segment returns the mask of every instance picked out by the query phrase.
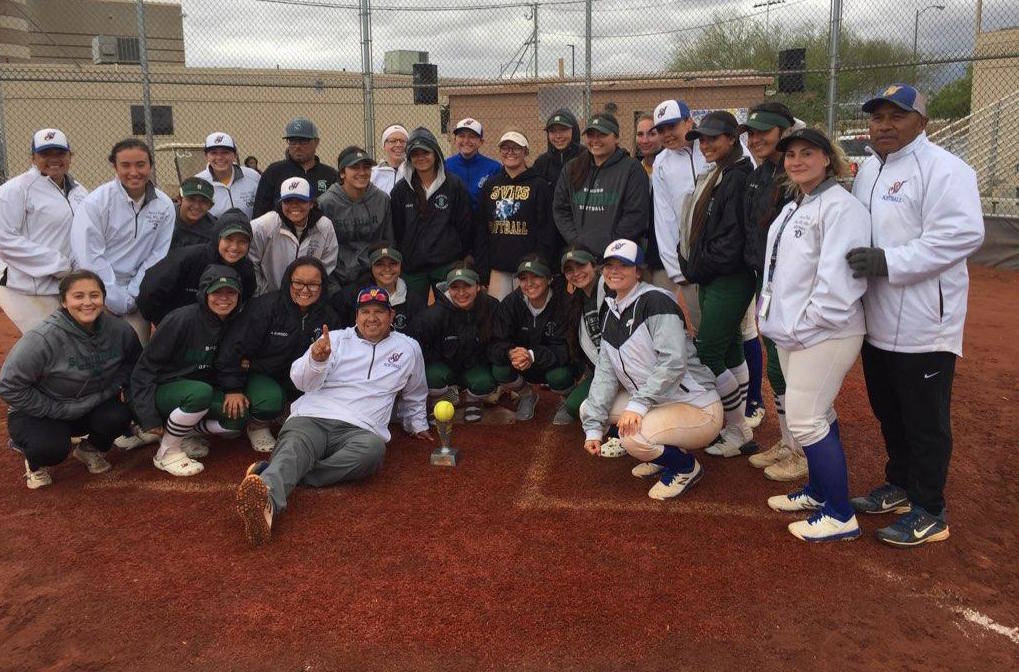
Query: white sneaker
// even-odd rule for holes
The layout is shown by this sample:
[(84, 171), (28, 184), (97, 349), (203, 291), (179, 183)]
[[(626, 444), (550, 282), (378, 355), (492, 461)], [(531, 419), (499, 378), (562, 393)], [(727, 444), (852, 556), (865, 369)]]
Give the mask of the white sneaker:
[(161, 459), (153, 458), (153, 464), (157, 468), (178, 477), (187, 477), (196, 475), (200, 473), (204, 470), (204, 465), (191, 459), (183, 452), (168, 454)]
[(99, 474), (108, 471), (112, 468), (110, 464), (103, 455), (88, 443), (83, 441), (76, 447), (72, 450), (72, 456), (84, 464), (90, 473), (95, 474)]
[(667, 471), (663, 475), (661, 479), (652, 487), (648, 493), (649, 497), (656, 500), (664, 500), (676, 497), (680, 495), (699, 481), (703, 474), (703, 471), (699, 463), (695, 461), (694, 468), (690, 473), (681, 474), (677, 474)]
[(267, 453), (271, 453), (274, 449), (276, 444), (276, 440), (268, 427), (252, 427), (249, 425), (245, 431), (252, 447), (256, 452)]
[(808, 466), (806, 458), (795, 452), (790, 452), (780, 461), (764, 469), (764, 474), (768, 479), (778, 481), (791, 481), (801, 479), (807, 477), (808, 473)]
[(655, 476), (665, 468), (653, 462), (641, 462), (632, 468), (631, 472), (634, 477), (641, 478), (649, 478)]
[(37, 489), (52, 484), (52, 478), (47, 468), (42, 467), (34, 471), (29, 467), (29, 462), (25, 459), (25, 472), (26, 484), (29, 489)]
[(743, 454), (744, 445), (745, 446), (752, 441), (752, 434), (750, 438), (745, 438), (743, 432), (738, 429), (733, 429), (726, 427), (713, 443), (705, 448), (705, 453), (714, 456), (719, 456), (728, 458), (738, 456)]
[(810, 542), (821, 542), (843, 540), (848, 541), (858, 538), (861, 533), (855, 515), (845, 522), (840, 521), (826, 514), (819, 512), (805, 520), (793, 522), (788, 525), (789, 532), (799, 539)]
[(195, 435), (182, 438), (181, 446), (185, 454), (192, 459), (200, 459), (206, 457), (209, 453), (209, 446), (207, 440), (203, 437)]
[(755, 429), (762, 423), (766, 413), (764, 405), (760, 405), (755, 408), (752, 413), (746, 416), (746, 423), (751, 429)]
[(748, 460), (751, 466), (761, 469), (765, 468), (782, 460), (790, 451), (788, 447), (782, 440), (780, 440), (767, 450), (750, 456)]
[(145, 445), (155, 444), (160, 442), (160, 438), (158, 435), (144, 432), (132, 425), (132, 436), (123, 436), (117, 437), (114, 441), (114, 445), (126, 451), (138, 448)]
[(627, 454), (627, 453), (620, 439), (615, 437), (613, 437), (601, 443), (600, 454), (602, 457), (613, 458), (617, 458)]
[(806, 493), (804, 489), (801, 489), (788, 494), (769, 497), (767, 501), (769, 507), (775, 511), (784, 512), (809, 511), (818, 510), (823, 506), (823, 502), (818, 501)]

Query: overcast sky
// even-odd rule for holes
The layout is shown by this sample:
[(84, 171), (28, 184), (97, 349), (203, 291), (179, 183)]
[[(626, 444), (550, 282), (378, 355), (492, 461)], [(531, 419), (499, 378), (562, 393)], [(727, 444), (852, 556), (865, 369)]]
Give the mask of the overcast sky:
[[(266, 67), (361, 70), (359, 19), (355, 0), (293, 0), (293, 4), (262, 0), (182, 0), (187, 65), (197, 67)], [(381, 72), (385, 52), (394, 48), (427, 51), (443, 77), (495, 78), (529, 37), (533, 24), (526, 6), (507, 7), (513, 0), (374, 0), (372, 20), (374, 71)], [(828, 24), (830, 0), (788, 0), (767, 10), (752, 6), (764, 0), (594, 0), (592, 55), (595, 75), (655, 73), (665, 69), (675, 45), (694, 39), (714, 11), (733, 21), (749, 15), (790, 27), (809, 22)], [(539, 3), (539, 74), (555, 75), (559, 56), (565, 58), (567, 75), (570, 69), (570, 43), (576, 45), (576, 64), (578, 76), (584, 68), (584, 5), (582, 1), (547, 0)], [(945, 10), (927, 10), (921, 17), (919, 36), (920, 51), (940, 55), (960, 56), (972, 52), (975, 3), (971, 0), (936, 0)], [(844, 0), (843, 23), (864, 34), (912, 44), (915, 10), (935, 3), (922, 1)], [(984, 30), (1019, 25), (1019, 8), (1014, 0), (984, 0)], [(517, 75), (523, 74), (529, 52)]]

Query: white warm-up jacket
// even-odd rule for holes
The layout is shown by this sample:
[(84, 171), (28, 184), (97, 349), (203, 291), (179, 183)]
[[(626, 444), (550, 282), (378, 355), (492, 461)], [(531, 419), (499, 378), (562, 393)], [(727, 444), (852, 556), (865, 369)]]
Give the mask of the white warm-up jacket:
[(7, 265), (6, 287), (30, 295), (57, 295), (60, 276), (71, 270), (70, 230), (74, 214), (89, 193), (68, 175), (70, 188), (67, 192), (33, 166), (27, 171), (9, 180), (0, 187), (0, 261)]
[(680, 245), (688, 256), (689, 232), (684, 215), (688, 201), (693, 194), (697, 176), (703, 173), (712, 165), (706, 162), (697, 143), (692, 144), (680, 150), (663, 149), (655, 158), (651, 179), (652, 184), (655, 234), (663, 266), (672, 282), (678, 283), (685, 280), (679, 265), (677, 250)]
[(422, 350), (416, 340), (394, 331), (376, 344), (360, 337), (355, 327), (330, 332), (331, 355), (328, 361), (319, 363), (311, 358), (311, 348), (291, 366), (291, 378), (296, 387), (305, 394), (292, 403), (291, 416), (323, 418), (342, 421), (374, 432), (387, 442), (391, 439), (388, 427), (396, 397), (400, 396), (396, 417), (400, 419), (406, 432), (413, 433), (428, 430), (426, 410), (427, 388)]
[[(277, 210), (271, 210), (251, 222), (253, 234), (248, 255), (255, 268), (259, 295), (280, 289), (287, 266), (299, 256), (313, 256), (322, 262), (328, 275), (332, 274), (337, 264), (338, 246), (334, 226), (327, 217), (321, 216), (313, 223), (309, 222), (299, 241), (292, 228), (283, 224), (283, 219)], [(310, 217), (314, 217), (317, 210), (313, 209)]]
[(231, 183), (227, 185), (215, 179), (209, 166), (195, 176), (205, 180), (212, 184), (214, 189), (214, 203), (208, 213), (217, 218), (225, 211), (232, 208), (240, 209), (251, 219), (255, 197), (261, 177), (259, 172), (247, 167), (234, 165), (234, 174)]
[(969, 283), (966, 258), (981, 246), (984, 236), (983, 216), (976, 175), (973, 169), (953, 154), (933, 144), (922, 133), (913, 142), (882, 159), (873, 155), (862, 164), (854, 184), (853, 193), (870, 211), (873, 235), (872, 246), (884, 249), (888, 268), (888, 277), (871, 278), (864, 298), (868, 342), (880, 349), (898, 352), (923, 352), (946, 351), (961, 355)]
[(764, 283), (761, 300), (770, 301), (766, 316), (759, 318), (759, 331), (785, 350), (801, 350), (827, 340), (865, 335), (866, 329), (862, 300), (867, 287), (867, 278), (855, 278), (845, 256), (850, 249), (869, 245), (871, 233), (870, 218), (866, 208), (831, 177), (798, 202), (789, 202), (781, 211), (769, 229), (764, 264)]
[(172, 237), (176, 216), (174, 205), (169, 197), (150, 183), (138, 210), (119, 180), (115, 179), (102, 185), (88, 195), (75, 213), (71, 229), (70, 244), (75, 267), (91, 270), (100, 276), (107, 288), (106, 306), (115, 314), (124, 315), (136, 310), (135, 303), (145, 271), (166, 256)]

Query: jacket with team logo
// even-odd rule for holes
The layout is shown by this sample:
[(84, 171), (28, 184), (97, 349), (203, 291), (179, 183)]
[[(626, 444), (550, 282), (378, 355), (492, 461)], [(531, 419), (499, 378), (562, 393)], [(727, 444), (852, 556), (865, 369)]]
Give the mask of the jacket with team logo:
[(87, 190), (67, 175), (65, 189), (59, 186), (33, 166), (27, 171), (0, 185), (0, 259), (7, 266), (4, 284), (9, 288), (29, 295), (54, 295), (58, 293), (59, 276), (71, 270), (70, 229), (74, 215), (88, 194)]
[(929, 142), (923, 132), (914, 141), (882, 160), (874, 154), (861, 165), (852, 192), (871, 211), (873, 246), (884, 249), (888, 268), (888, 277), (871, 278), (864, 299), (868, 342), (880, 349), (899, 352), (923, 352), (946, 351), (961, 355), (969, 283), (966, 258), (981, 246), (984, 236), (982, 209), (975, 171), (955, 155)]
[(234, 165), (232, 182), (227, 185), (215, 179), (209, 166), (195, 176), (205, 180), (213, 185), (214, 191), (214, 203), (209, 212), (213, 217), (218, 217), (227, 210), (235, 208), (241, 210), (250, 218), (252, 217), (256, 195), (262, 176), (258, 171), (244, 166)]
[(427, 271), (462, 258), (471, 253), (473, 243), (474, 223), (469, 194), (459, 178), (446, 172), (443, 166), (441, 150), (433, 135), (424, 128), (412, 131), (409, 142), (421, 137), (438, 158), (438, 170), (436, 178), (425, 192), (425, 204), (419, 203), (412, 183), (414, 170), (407, 160), (401, 166), (397, 182), (391, 193), (392, 220), (396, 246), (403, 255), (403, 271), (412, 273)]
[(551, 216), (551, 192), (545, 179), (531, 167), (514, 177), (510, 177), (503, 168), (488, 179), (481, 194), (481, 207), (477, 231), (474, 240), (475, 263), (483, 284), (487, 283), (491, 269), (514, 274), (521, 258), (530, 253), (537, 252), (553, 267), (559, 262), (554, 256), (557, 244), (557, 234)]
[(672, 281), (677, 283), (685, 280), (679, 264), (677, 250), (689, 255), (689, 229), (685, 214), (690, 206), (689, 202), (694, 192), (697, 176), (709, 169), (712, 164), (706, 163), (697, 141), (679, 150), (663, 149), (655, 158), (651, 179), (653, 191), (654, 223), (655, 234), (662, 266)]
[(567, 331), (570, 325), (566, 291), (554, 284), (549, 286), (549, 295), (545, 306), (535, 315), (529, 306), (526, 298), (519, 287), (514, 290), (501, 301), (492, 326), (492, 335), (488, 350), (490, 363), (499, 366), (508, 366), (510, 362), (508, 355), (509, 350), (515, 347), (522, 347), (532, 352), (534, 365), (541, 371), (564, 366), (570, 363), (570, 358)]
[(221, 319), (208, 308), (205, 289), (219, 277), (230, 277), (239, 283), (240, 279), (235, 270), (227, 266), (211, 265), (203, 273), (195, 303), (172, 310), (153, 333), (150, 343), (146, 346), (131, 375), (131, 405), (139, 422), (144, 429), (161, 426), (162, 420), (156, 405), (156, 392), (159, 385), (184, 379), (215, 384), (214, 365), (219, 345), (228, 327), (241, 310), (241, 301), (227, 319)]
[[(831, 177), (798, 202), (787, 203), (769, 228), (764, 265), (764, 292), (770, 291), (771, 297), (766, 317), (759, 321), (760, 331), (785, 350), (801, 350), (827, 340), (866, 334), (862, 297), (867, 287), (866, 278), (855, 278), (845, 258), (849, 249), (868, 246), (870, 238), (870, 218), (865, 207)], [(775, 274), (768, 281), (773, 257)]]
[(321, 261), (330, 275), (335, 270), (338, 251), (335, 230), (330, 220), (322, 214), (316, 205), (312, 207), (307, 220), (307, 224), (299, 239), (294, 227), (285, 217), (277, 203), (277, 208), (252, 221), (252, 239), (247, 257), (255, 267), (259, 295), (280, 289), (286, 269), (298, 256), (313, 256)]
[(274, 209), (278, 201), (281, 187), (284, 181), (293, 177), (301, 177), (307, 180), (312, 188), (312, 196), (324, 193), (334, 183), (338, 181), (338, 172), (334, 167), (321, 163), (317, 155), (311, 168), (305, 170), (303, 166), (292, 159), (287, 154), (283, 160), (271, 163), (261, 175), (256, 192), (252, 214), (252, 218), (258, 218)]
[(444, 363), (455, 371), (462, 371), (489, 364), (487, 350), (492, 331), (492, 322), (500, 302), (485, 293), (479, 293), (471, 309), (465, 310), (452, 303), (446, 292), (438, 295), (434, 303), (418, 314), (412, 325), (412, 332), (421, 345), (427, 363)]
[(641, 282), (622, 301), (610, 296), (606, 298), (607, 311), (602, 329), (599, 356), (586, 404), (588, 411), (585, 415), (583, 426), (587, 439), (601, 439), (608, 424), (608, 415), (620, 386), (631, 396), (626, 409), (643, 416), (654, 407), (679, 401), (701, 408), (720, 401), (712, 372), (698, 360), (694, 344), (686, 329), (675, 299), (663, 290)]
[(331, 355), (326, 362), (312, 360), (310, 347), (292, 366), (290, 372), (292, 383), (304, 394), (291, 405), (291, 417), (314, 417), (341, 421), (373, 432), (387, 442), (391, 439), (388, 427), (394, 407), (405, 431), (414, 433), (428, 430), (426, 411), (427, 387), (422, 350), (415, 340), (403, 334), (392, 332), (377, 343), (362, 339), (355, 327), (330, 332)]
[(469, 159), (464, 158), (461, 154), (457, 153), (445, 160), (445, 169), (448, 174), (456, 175), (464, 184), (470, 196), (472, 212), (478, 213), (481, 193), (490, 177), (500, 171), (502, 167), (499, 162), (484, 155), (479, 152)]
[(172, 238), (176, 216), (173, 201), (149, 182), (140, 206), (136, 212), (135, 204), (119, 180), (115, 179), (102, 185), (88, 195), (76, 211), (71, 229), (70, 244), (76, 267), (94, 271), (103, 281), (107, 289), (106, 305), (114, 314), (123, 315), (133, 312), (145, 271), (166, 256)]

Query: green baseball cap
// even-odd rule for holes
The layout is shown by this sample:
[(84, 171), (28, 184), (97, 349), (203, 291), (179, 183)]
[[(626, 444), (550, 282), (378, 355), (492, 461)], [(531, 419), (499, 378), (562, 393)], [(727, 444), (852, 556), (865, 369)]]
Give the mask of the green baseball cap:
[(592, 254), (584, 250), (571, 250), (562, 255), (561, 260), (561, 268), (565, 269), (566, 262), (572, 262), (583, 265), (584, 264), (594, 264), (596, 260)]
[(179, 193), (182, 198), (188, 198), (197, 196), (207, 199), (210, 203), (214, 202), (214, 189), (211, 183), (199, 177), (191, 177), (184, 180), (180, 185)]
[(520, 263), (516, 272), (517, 277), (525, 273), (531, 273), (538, 276), (547, 278), (551, 276), (551, 271), (547, 265), (541, 261), (529, 260)]
[(392, 247), (383, 247), (373, 251), (369, 257), (369, 261), (370, 265), (373, 265), (384, 258), (388, 258), (400, 263), (402, 263), (403, 259), (402, 254), (396, 249)]
[(619, 135), (619, 128), (618, 124), (611, 116), (603, 114), (597, 114), (592, 116), (584, 129), (584, 133), (593, 130), (608, 135)]
[(789, 128), (792, 124), (788, 119), (781, 115), (776, 113), (764, 111), (755, 111), (750, 114), (746, 122), (738, 127), (739, 132), (744, 132), (749, 129), (761, 131), (767, 131), (776, 127), (782, 129)]
[(209, 284), (209, 285), (206, 289), (206, 295), (213, 293), (222, 288), (231, 288), (240, 293), (241, 291), (241, 285), (235, 278), (227, 276), (221, 276)]
[(466, 268), (458, 268), (450, 271), (446, 276), (445, 283), (447, 287), (454, 282), (460, 281), (472, 286), (479, 284), (479, 275), (473, 270)]
[(339, 161), (339, 171), (359, 163), (367, 162), (371, 167), (377, 164), (368, 153), (363, 150), (357, 149), (348, 152), (341, 157)]

